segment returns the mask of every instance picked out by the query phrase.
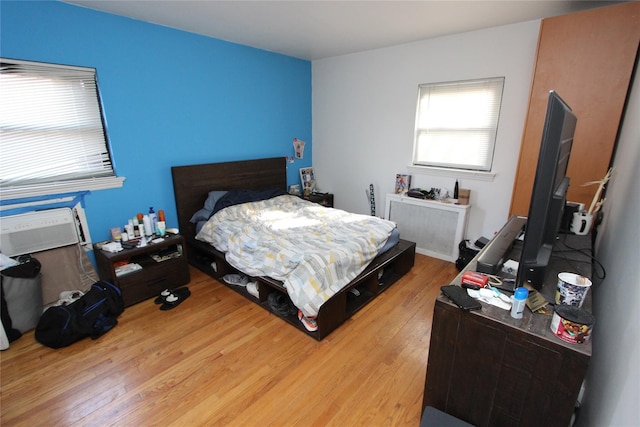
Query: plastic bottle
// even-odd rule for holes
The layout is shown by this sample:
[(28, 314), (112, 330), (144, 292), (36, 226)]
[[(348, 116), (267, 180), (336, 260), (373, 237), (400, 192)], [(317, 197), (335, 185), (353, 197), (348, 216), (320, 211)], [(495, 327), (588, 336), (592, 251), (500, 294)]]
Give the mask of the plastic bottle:
[(157, 231), (157, 226), (156, 226), (158, 219), (153, 207), (149, 207), (149, 213), (148, 215), (150, 220), (151, 226), (151, 231), (154, 235)]
[(529, 290), (523, 287), (518, 287), (515, 291), (512, 298), (511, 317), (518, 319), (522, 318), (523, 316), (524, 309), (528, 295)]
[(127, 230), (128, 238), (130, 239), (134, 239), (135, 237), (135, 233), (134, 224), (132, 219), (129, 219), (128, 222), (126, 230)]
[(145, 215), (143, 216), (144, 234), (145, 236), (149, 236), (153, 234), (153, 232), (149, 215)]
[(133, 225), (134, 229), (134, 238), (141, 237), (140, 230), (140, 225), (137, 217), (134, 217), (132, 220)]
[(159, 209), (158, 214), (158, 221), (156, 225), (157, 229), (157, 234), (160, 236), (164, 236), (166, 233), (166, 227), (164, 211)]
[(458, 180), (456, 180), (454, 188), (453, 198), (457, 200), (459, 195), (459, 187)]

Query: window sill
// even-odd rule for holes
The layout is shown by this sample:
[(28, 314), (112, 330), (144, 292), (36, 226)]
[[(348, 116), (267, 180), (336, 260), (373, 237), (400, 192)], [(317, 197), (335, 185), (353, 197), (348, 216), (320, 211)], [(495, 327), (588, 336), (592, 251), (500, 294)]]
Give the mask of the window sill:
[(117, 188), (121, 188), (126, 177), (106, 177), (104, 178), (99, 178), (76, 181), (62, 182), (55, 183), (34, 185), (12, 188), (0, 188), (0, 200), (11, 200), (30, 197), (44, 196), (82, 191), (90, 191)]
[(408, 170), (414, 174), (438, 176), (473, 179), (480, 181), (492, 182), (497, 174), (493, 172), (486, 172), (474, 171), (459, 169), (452, 169), (422, 166), (408, 165)]

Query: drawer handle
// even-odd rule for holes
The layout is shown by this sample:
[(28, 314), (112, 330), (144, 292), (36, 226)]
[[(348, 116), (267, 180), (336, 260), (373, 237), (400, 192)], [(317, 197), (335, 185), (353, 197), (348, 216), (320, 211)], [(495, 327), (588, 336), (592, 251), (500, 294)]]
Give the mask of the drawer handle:
[(156, 284), (165, 282), (167, 280), (164, 278), (160, 278), (146, 282), (147, 286), (151, 287), (152, 286), (156, 285)]

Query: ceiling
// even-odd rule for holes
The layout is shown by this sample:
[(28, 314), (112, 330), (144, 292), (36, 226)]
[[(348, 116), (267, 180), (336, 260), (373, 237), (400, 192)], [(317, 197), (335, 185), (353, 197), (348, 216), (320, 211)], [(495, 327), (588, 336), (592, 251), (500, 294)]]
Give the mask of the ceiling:
[(533, 20), (616, 3), (617, 1), (562, 0), (470, 1), (455, 0), (443, 1), (360, 1), (298, 0), (280, 1), (150, 0), (64, 0), (68, 3), (258, 48), (308, 60), (314, 60), (411, 42), (456, 33)]

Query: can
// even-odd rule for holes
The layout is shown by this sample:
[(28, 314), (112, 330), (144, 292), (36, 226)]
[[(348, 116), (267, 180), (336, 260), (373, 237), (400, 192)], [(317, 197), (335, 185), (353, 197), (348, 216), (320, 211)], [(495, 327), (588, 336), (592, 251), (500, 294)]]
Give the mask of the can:
[(581, 344), (590, 340), (595, 319), (593, 315), (587, 311), (576, 306), (556, 305), (555, 311), (553, 315), (550, 327), (552, 332), (559, 338), (567, 342)]

